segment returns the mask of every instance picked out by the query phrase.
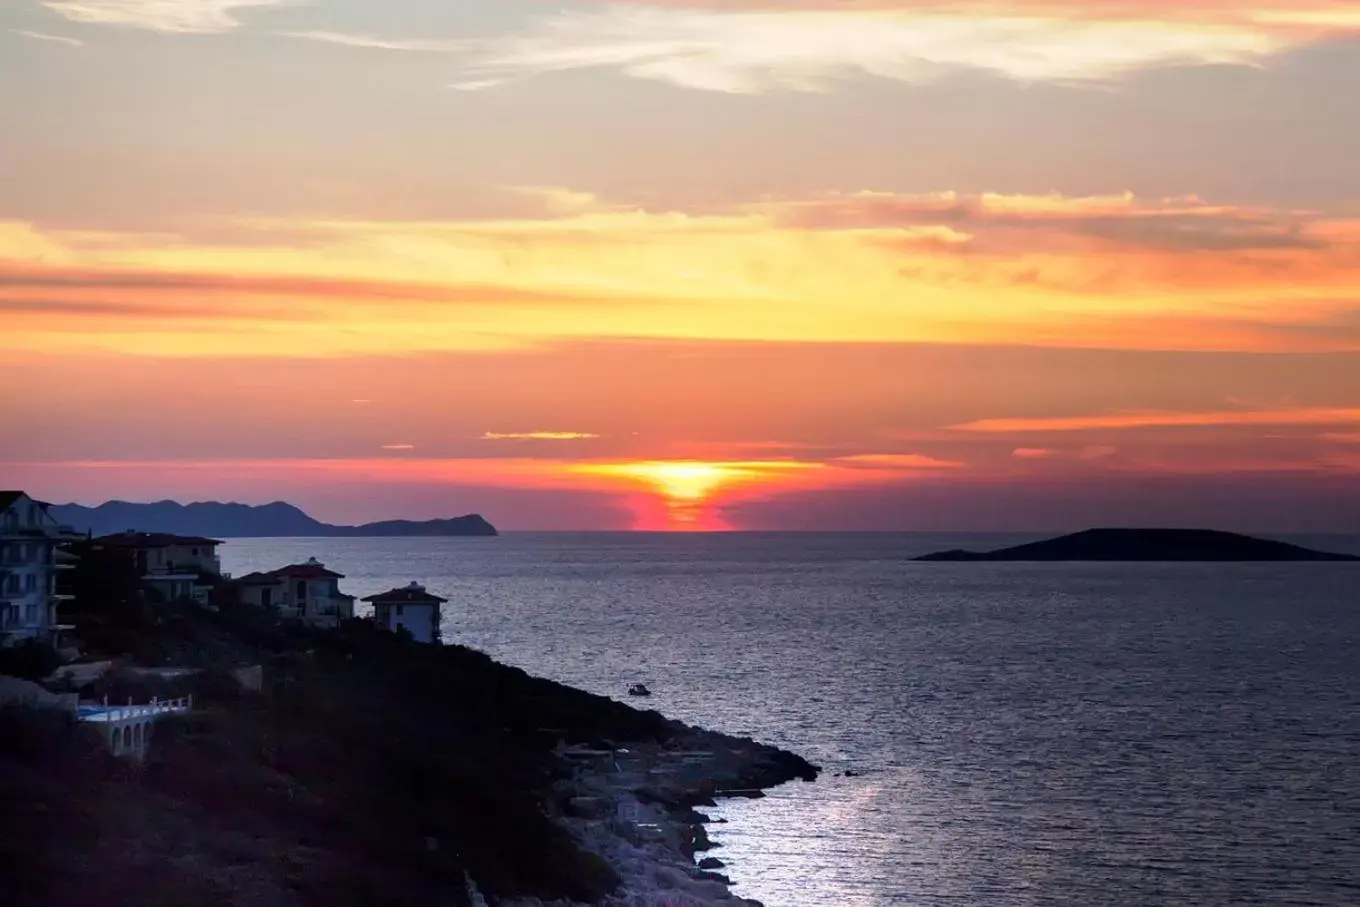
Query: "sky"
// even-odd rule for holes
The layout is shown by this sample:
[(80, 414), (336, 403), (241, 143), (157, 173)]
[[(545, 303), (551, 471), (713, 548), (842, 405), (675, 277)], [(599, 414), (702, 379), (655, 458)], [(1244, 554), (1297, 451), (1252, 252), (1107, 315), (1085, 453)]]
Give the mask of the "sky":
[(477, 511), (503, 529), (783, 530), (1069, 530), (1094, 525), (1188, 525), (1261, 532), (1360, 532), (1360, 122), (1360, 4), (1350, 0), (70, 0), (0, 0), (0, 483), (49, 500), (288, 500), (331, 522), (442, 517)]

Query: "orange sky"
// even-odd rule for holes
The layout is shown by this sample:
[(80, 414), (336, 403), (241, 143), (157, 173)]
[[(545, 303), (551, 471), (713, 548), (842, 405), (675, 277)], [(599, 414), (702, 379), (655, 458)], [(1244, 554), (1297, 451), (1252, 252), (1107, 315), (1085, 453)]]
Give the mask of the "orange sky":
[(926, 0), (574, 3), (395, 2), (379, 10), (241, 0), (25, 0), (0, 12), (0, 56), (23, 76), (0, 87), (0, 108), (12, 111), (0, 168), (0, 478), (48, 499), (287, 499), (333, 521), (446, 516), (477, 509), (505, 528), (1056, 528), (1087, 520), (1360, 531), (1360, 182), (1360, 127), (1333, 86), (1360, 81), (1360, 19), (1351, 3)]

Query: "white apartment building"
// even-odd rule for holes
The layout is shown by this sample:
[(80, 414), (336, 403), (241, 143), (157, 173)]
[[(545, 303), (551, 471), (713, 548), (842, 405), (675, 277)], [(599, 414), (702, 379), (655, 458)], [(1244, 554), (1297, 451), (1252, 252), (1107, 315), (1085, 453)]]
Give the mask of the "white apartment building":
[(22, 491), (0, 491), (0, 645), (10, 645), (25, 639), (47, 639), (55, 642), (61, 630), (70, 629), (57, 622), (57, 604), (64, 597), (57, 594), (56, 576), (58, 571), (72, 565), (62, 563), (57, 551), (59, 543), (77, 536), (70, 527), (63, 526), (50, 516), (47, 504), (35, 500)]

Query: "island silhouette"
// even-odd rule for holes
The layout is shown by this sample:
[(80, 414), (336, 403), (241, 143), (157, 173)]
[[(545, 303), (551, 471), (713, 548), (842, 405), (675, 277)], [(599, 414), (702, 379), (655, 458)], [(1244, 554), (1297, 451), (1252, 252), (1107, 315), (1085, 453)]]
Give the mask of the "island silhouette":
[(1288, 543), (1216, 530), (1184, 529), (1098, 528), (1026, 544), (985, 552), (956, 549), (924, 555), (914, 560), (939, 562), (1064, 561), (1147, 562), (1317, 562), (1360, 561), (1360, 557), (1338, 553), (1319, 551)]

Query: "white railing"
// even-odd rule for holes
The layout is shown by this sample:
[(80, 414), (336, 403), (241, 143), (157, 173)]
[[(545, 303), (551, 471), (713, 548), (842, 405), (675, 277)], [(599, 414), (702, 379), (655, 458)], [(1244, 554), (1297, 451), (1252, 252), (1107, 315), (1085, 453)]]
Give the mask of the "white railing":
[(150, 703), (138, 705), (129, 701), (126, 706), (110, 706), (106, 695), (98, 712), (80, 716), (82, 720), (100, 722), (120, 722), (157, 717), (161, 715), (192, 711), (192, 694), (181, 698), (162, 700), (153, 697)]
[(167, 715), (182, 714), (192, 711), (193, 699), (190, 695), (175, 699), (161, 700), (154, 697), (150, 703), (138, 705), (129, 701), (126, 706), (109, 706), (107, 696), (101, 705), (75, 705), (78, 719), (98, 726), (113, 756), (129, 756), (140, 760), (146, 756), (153, 726), (158, 719)]

